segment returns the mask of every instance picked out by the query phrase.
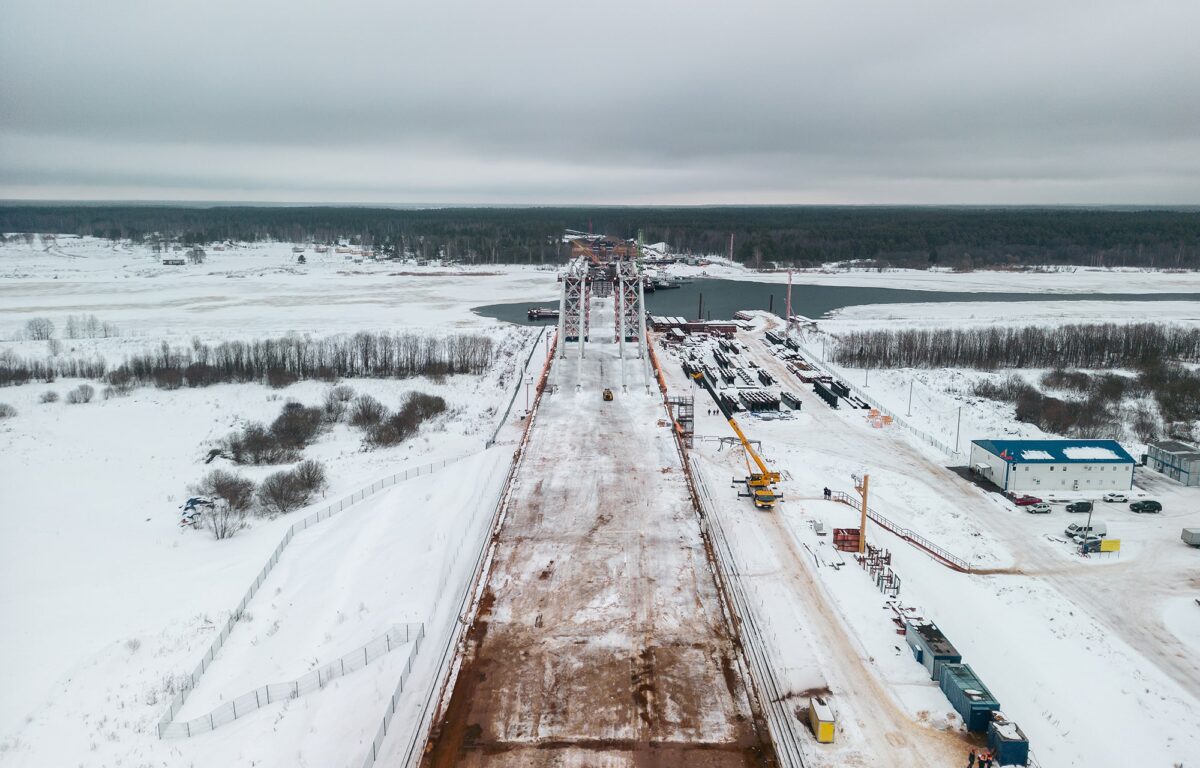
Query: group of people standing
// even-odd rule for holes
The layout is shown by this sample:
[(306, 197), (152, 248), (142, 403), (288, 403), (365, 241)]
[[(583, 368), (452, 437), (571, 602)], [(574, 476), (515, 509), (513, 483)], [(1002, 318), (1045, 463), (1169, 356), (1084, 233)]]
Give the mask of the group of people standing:
[(973, 749), (969, 752), (967, 768), (976, 768), (976, 764), (980, 768), (993, 768), (994, 763), (999, 768), (992, 754), (989, 750), (984, 750), (978, 753)]

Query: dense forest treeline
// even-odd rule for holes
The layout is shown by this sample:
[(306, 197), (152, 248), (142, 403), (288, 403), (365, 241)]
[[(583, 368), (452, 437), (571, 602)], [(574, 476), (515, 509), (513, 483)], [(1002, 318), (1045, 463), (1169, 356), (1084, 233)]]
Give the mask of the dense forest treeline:
[(888, 329), (856, 331), (840, 334), (832, 356), (836, 362), (853, 367), (892, 368), (970, 368), (988, 370), (1003, 368), (1141, 368), (1164, 362), (1200, 362), (1200, 328), (1150, 323), (1122, 324), (1109, 323), (1052, 327), (1031, 326), (960, 329)]
[(132, 205), (73, 205), (11, 204), (0, 206), (0, 232), (72, 234), (138, 241), (165, 238), (188, 245), (232, 241), (332, 242), (342, 240), (365, 243), (386, 254), (406, 253), (480, 263), (550, 263), (563, 260), (569, 253), (560, 241), (564, 230), (573, 229), (633, 238), (641, 231), (647, 242), (667, 241), (675, 251), (706, 255), (727, 255), (732, 234), (734, 259), (757, 267), (782, 266), (814, 267), (829, 262), (855, 261), (878, 267), (1018, 268), (1052, 264), (1200, 269), (1200, 213), (1194, 211), (1043, 208), (738, 207), (467, 208), (405, 209), (350, 207), (195, 207)]
[(0, 354), (0, 386), (25, 384), (30, 381), (53, 381), (59, 377), (102, 379), (119, 393), (138, 385), (151, 384), (161, 388), (199, 387), (222, 383), (262, 382), (277, 388), (308, 379), (335, 381), (342, 378), (406, 378), (415, 376), (480, 375), (487, 371), (495, 356), (495, 344), (489, 336), (470, 334), (436, 336), (360, 332), (351, 336), (335, 336), (318, 339), (294, 336), (247, 341), (228, 341), (213, 345), (195, 342), (189, 347), (173, 347), (164, 342), (159, 349), (129, 356), (118, 366), (109, 367), (102, 358), (53, 357), (27, 360), (7, 350)]

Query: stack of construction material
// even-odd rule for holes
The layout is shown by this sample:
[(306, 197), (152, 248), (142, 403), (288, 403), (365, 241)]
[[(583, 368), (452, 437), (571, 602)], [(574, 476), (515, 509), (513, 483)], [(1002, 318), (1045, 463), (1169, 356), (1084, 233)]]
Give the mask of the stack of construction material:
[(739, 391), (739, 398), (746, 409), (752, 412), (763, 411), (778, 411), (780, 404), (779, 398), (768, 392), (760, 389), (752, 389)]

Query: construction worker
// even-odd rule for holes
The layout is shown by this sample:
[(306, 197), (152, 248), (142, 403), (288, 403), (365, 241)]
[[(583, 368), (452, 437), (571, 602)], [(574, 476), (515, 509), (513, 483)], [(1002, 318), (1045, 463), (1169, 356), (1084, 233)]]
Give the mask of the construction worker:
[(968, 758), (968, 763), (967, 768), (974, 768), (976, 760), (976, 753), (973, 748), (969, 751)]
[(992, 759), (990, 751), (984, 750), (979, 757), (979, 764), (980, 768), (992, 768)]

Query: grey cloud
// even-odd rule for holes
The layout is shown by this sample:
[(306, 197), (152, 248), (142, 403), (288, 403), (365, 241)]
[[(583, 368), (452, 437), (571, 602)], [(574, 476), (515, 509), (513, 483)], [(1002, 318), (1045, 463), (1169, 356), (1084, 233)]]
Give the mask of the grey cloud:
[(905, 3), (755, 2), (725, 5), (673, 2), (319, 2), (265, 0), (168, 3), (7, 1), (0, 36), (0, 197), (103, 197), (131, 191), (144, 196), (402, 202), (1196, 202), (1200, 197), (1200, 100), (1194, 97), (1200, 50), (1189, 38), (1200, 25), (1200, 7), (1193, 2)]

